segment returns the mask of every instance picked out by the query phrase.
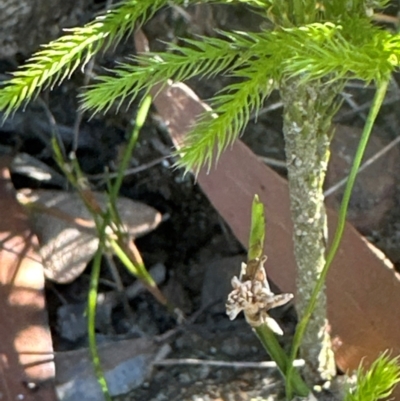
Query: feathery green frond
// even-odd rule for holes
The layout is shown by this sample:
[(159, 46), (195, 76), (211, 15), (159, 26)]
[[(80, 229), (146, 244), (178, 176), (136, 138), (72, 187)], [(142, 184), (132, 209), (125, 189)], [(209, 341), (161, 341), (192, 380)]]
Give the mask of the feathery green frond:
[[(121, 4), (83, 27), (75, 28), (66, 30), (67, 34), (46, 45), (29, 59), (27, 63), (14, 73), (12, 79), (6, 83), (0, 92), (0, 111), (4, 111), (6, 116), (21, 105), (35, 96), (40, 89), (55, 86), (71, 75), (80, 65), (85, 65), (92, 56), (105, 46), (105, 48), (121, 40), (123, 36), (132, 32), (134, 28), (148, 20), (158, 9), (167, 4), (168, 0), (127, 0)], [(177, 3), (185, 1), (181, 0)]]
[[(32, 56), (25, 65), (14, 73), (14, 77), (0, 91), (0, 110), (7, 115), (37, 94), (40, 89), (57, 85), (72, 74), (81, 65), (85, 65), (91, 57), (99, 51), (121, 40), (123, 36), (132, 32), (134, 28), (148, 20), (158, 9), (167, 4), (168, 0), (126, 0), (122, 4), (83, 27), (67, 30), (67, 34), (50, 43)], [(154, 69), (157, 73), (150, 82), (155, 83), (160, 76), (184, 79), (197, 74), (209, 75), (223, 70), (233, 61), (232, 54), (238, 55), (240, 46), (244, 46), (242, 50), (251, 48), (251, 35), (246, 42), (242, 34), (241, 43), (237, 41), (240, 35), (225, 36), (231, 40), (230, 44), (214, 38), (203, 42), (187, 40), (188, 49), (173, 46), (174, 54), (163, 55), (166, 61), (162, 62), (153, 56), (153, 60), (146, 58), (137, 60), (145, 63), (144, 70), (138, 71), (133, 67), (124, 64), (116, 73), (116, 78), (102, 77), (99, 81), (104, 87), (96, 92), (96, 86), (85, 96), (86, 106), (97, 111), (109, 108), (112, 102), (137, 95), (143, 83), (139, 80)], [(320, 43), (315, 36), (317, 29), (309, 25), (296, 30), (269, 32), (270, 39), (280, 41), (283, 47), (279, 48), (269, 41), (270, 50), (281, 52), (292, 48), (295, 58), (288, 57), (286, 69), (293, 74), (305, 74), (317, 78), (340, 66), (342, 71), (337, 72), (338, 76), (344, 75), (349, 71), (360, 78), (370, 81), (375, 78), (378, 70), (383, 76), (392, 69), (393, 57), (382, 57), (382, 51), (386, 48), (388, 52), (398, 50), (398, 41), (393, 40), (388, 33), (382, 32), (363, 47), (357, 48), (357, 52), (337, 35), (337, 40), (331, 40), (327, 37), (323, 47), (319, 48)], [(273, 2), (266, 0), (225, 0), (224, 3), (244, 3), (268, 10), (272, 5), (287, 4), (281, 1)], [(302, 42), (304, 38), (302, 29), (309, 32), (307, 46)], [(371, 67), (371, 58), (381, 63), (379, 68)], [(348, 58), (348, 64), (341, 64), (342, 53)], [(191, 66), (185, 62), (184, 58), (195, 62)], [(360, 71), (365, 65), (365, 60), (369, 63), (362, 74)], [(186, 0), (177, 0), (174, 4), (183, 4)], [(221, 62), (217, 60), (218, 49), (221, 55)], [(354, 35), (358, 34), (358, 29), (351, 29)], [(134, 83), (135, 77), (139, 78), (138, 82)], [(320, 61), (323, 56), (329, 59)], [(365, 2), (353, 2), (357, 5)], [(308, 71), (310, 65), (314, 71)], [(308, 45), (312, 46), (309, 54)], [(202, 55), (205, 60), (198, 60)], [(103, 99), (110, 94), (110, 99)], [(222, 55), (225, 50), (228, 55)], [(349, 2), (342, 2), (343, 6)]]
[(363, 369), (361, 365), (356, 373), (357, 381), (354, 389), (349, 390), (345, 396), (344, 401), (376, 401), (390, 396), (394, 388), (400, 381), (400, 372), (399, 357), (392, 358), (386, 353), (382, 353), (366, 372)]
[(323, 0), (322, 2), (325, 13), (325, 17), (333, 21), (342, 18), (352, 18), (365, 17), (367, 13), (371, 13), (370, 10), (379, 9), (385, 8), (390, 0), (354, 0), (350, 1), (346, 0)]
[(221, 32), (223, 39), (209, 38), (200, 41), (187, 39), (184, 46), (171, 45), (171, 52), (145, 55), (134, 59), (139, 65), (124, 64), (116, 71), (114, 76), (99, 77), (99, 82), (91, 86), (83, 96), (84, 108), (96, 112), (109, 109), (114, 101), (118, 101), (120, 106), (124, 100), (132, 101), (142, 91), (147, 91), (156, 84), (161, 84), (172, 78), (178, 81), (183, 81), (196, 75), (206, 77), (222, 72), (244, 79), (245, 83), (241, 82), (231, 85), (214, 99), (214, 103), (218, 117), (212, 119), (210, 113), (199, 124), (182, 152), (183, 158), (177, 163), (188, 168), (198, 170), (204, 162), (210, 165), (214, 148), (217, 143), (217, 157), (239, 134), (247, 122), (250, 110), (259, 108), (261, 99), (269, 94), (270, 88), (268, 83), (270, 79), (278, 81), (284, 76), (299, 76), (305, 81), (331, 76), (335, 79), (359, 78), (368, 82), (374, 80), (379, 81), (387, 77), (399, 63), (400, 49), (399, 37), (370, 26), (367, 20), (355, 19), (343, 25), (314, 23), (298, 28), (292, 28), (256, 33), (231, 33)]
[[(163, 84), (169, 79), (183, 81), (194, 76), (208, 77), (223, 72), (244, 79), (245, 83), (233, 84), (214, 99), (218, 116), (212, 119), (208, 116), (200, 122), (185, 148), (180, 164), (197, 169), (205, 162), (210, 164), (213, 150), (217, 143), (217, 157), (239, 134), (248, 120), (250, 110), (259, 108), (261, 100), (270, 93), (269, 79), (278, 81), (283, 77), (299, 76), (305, 81), (330, 76), (334, 79), (360, 78), (366, 81), (383, 80), (400, 64), (400, 37), (372, 26), (369, 20), (361, 14), (348, 19), (344, 13), (338, 22), (317, 23), (256, 33), (234, 33), (220, 32), (221, 38), (186, 39), (183, 46), (171, 45), (169, 52), (148, 54), (134, 58), (135, 65), (125, 63), (115, 70), (113, 76), (103, 76), (82, 95), (84, 109), (89, 109), (95, 112), (108, 110), (115, 101), (120, 106), (127, 99), (129, 103), (142, 92), (147, 92), (157, 84)], [(121, 5), (83, 27), (70, 30), (68, 34), (47, 45), (29, 60), (0, 91), (0, 110), (7, 115), (37, 94), (39, 89), (58, 84), (72, 73), (79, 65), (83, 65), (99, 50), (121, 40), (124, 35), (131, 33), (135, 26), (144, 22), (169, 1), (165, 0), (126, 0)], [(244, 3), (265, 9), (267, 13), (272, 11), (271, 7), (295, 8), (295, 1), (247, 0), (220, 0), (225, 3)], [(333, 12), (348, 11), (348, 0), (339, 0), (333, 5), (326, 4), (321, 8)], [(351, 5), (353, 11), (363, 8), (366, 3), (360, 0), (355, 0)], [(174, 4), (184, 4), (186, 0), (176, 0)], [(384, 4), (386, 0), (379, 0), (372, 3)], [(311, 0), (307, 7), (316, 6)], [(310, 15), (317, 11), (309, 9)]]
[(229, 40), (214, 38), (205, 38), (201, 41), (188, 39), (184, 40), (186, 46), (169, 45), (172, 52), (154, 53), (149, 53), (143, 56), (138, 56), (131, 60), (133, 64), (122, 63), (120, 68), (113, 70), (114, 76), (101, 76), (97, 78), (97, 82), (89, 87), (87, 92), (82, 95), (84, 109), (89, 109), (95, 112), (107, 111), (114, 102), (118, 101), (119, 107), (126, 98), (130, 103), (142, 90), (147, 91), (156, 84), (165, 83), (169, 78), (178, 81), (183, 81), (195, 76), (209, 77), (223, 71), (230, 71), (253, 56), (257, 49), (264, 46), (256, 35), (219, 32)]
[[(286, 43), (291, 49), (291, 57), (285, 61), (285, 72), (292, 76), (301, 76), (305, 79), (319, 79), (333, 74), (337, 78), (357, 78), (369, 82), (374, 80), (381, 81), (387, 77), (399, 64), (400, 36), (391, 34), (385, 31), (370, 27), (366, 31), (363, 21), (353, 22), (351, 30), (330, 23), (322, 24), (313, 24), (301, 29), (290, 29), (291, 43)], [(366, 32), (362, 41), (351, 37), (351, 32)], [(282, 34), (279, 40), (286, 41)]]
[(203, 115), (201, 119), (189, 136), (184, 148), (179, 152), (181, 156), (176, 165), (183, 167), (187, 170), (192, 170), (197, 173), (201, 166), (207, 164), (209, 169), (213, 161), (214, 156), (218, 159), (223, 151), (238, 137), (249, 120), (251, 111), (257, 112), (265, 99), (274, 88), (274, 78), (278, 76), (275, 66), (267, 60), (258, 60), (239, 70), (234, 72), (233, 76), (244, 79), (244, 82), (235, 83), (227, 87), (217, 96), (213, 100), (214, 112)]

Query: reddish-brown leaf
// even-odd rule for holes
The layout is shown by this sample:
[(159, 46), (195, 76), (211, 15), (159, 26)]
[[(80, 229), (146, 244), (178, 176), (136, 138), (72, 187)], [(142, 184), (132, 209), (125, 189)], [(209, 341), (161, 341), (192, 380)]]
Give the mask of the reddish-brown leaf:
[(43, 290), (44, 286), (43, 268), (39, 257), (33, 249), (38, 243), (29, 228), (27, 217), (15, 198), (15, 192), (10, 179), (8, 167), (10, 161), (6, 158), (0, 158), (0, 165), (0, 342), (0, 399), (10, 401), (21, 399), (28, 401), (56, 401), (53, 381), (55, 372), (54, 366), (52, 342), (47, 320)]

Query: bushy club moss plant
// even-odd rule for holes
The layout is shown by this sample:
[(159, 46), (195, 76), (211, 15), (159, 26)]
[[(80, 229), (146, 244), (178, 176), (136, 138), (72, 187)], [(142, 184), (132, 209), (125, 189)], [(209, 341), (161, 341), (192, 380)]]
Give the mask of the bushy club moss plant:
[[(256, 32), (219, 32), (219, 38), (185, 39), (182, 46), (171, 45), (168, 51), (137, 56), (118, 66), (111, 75), (100, 76), (82, 95), (82, 108), (93, 113), (106, 111), (115, 103), (120, 105), (148, 92), (155, 84), (164, 84), (169, 78), (183, 81), (195, 76), (210, 77), (220, 73), (238, 78), (212, 99), (213, 112), (204, 115), (190, 134), (183, 149), (179, 151), (178, 165), (197, 174), (200, 166), (211, 164), (241, 133), (252, 113), (256, 113), (273, 90), (280, 90), (284, 106), (284, 131), (294, 233), (295, 254), (298, 267), (298, 296), (297, 309), (300, 319), (291, 354), (293, 360), (302, 342), (300, 351), (307, 361), (305, 376), (310, 385), (334, 375), (329, 336), (326, 330), (326, 303), (323, 285), (334, 251), (325, 258), (326, 218), (323, 202), (322, 186), (327, 166), (332, 117), (338, 106), (336, 95), (349, 79), (356, 78), (368, 83), (375, 82), (378, 88), (374, 109), (364, 132), (364, 143), (368, 137), (374, 119), (382, 101), (391, 73), (399, 67), (400, 48), (399, 35), (375, 26), (371, 19), (374, 9), (384, 7), (387, 0), (203, 0), (202, 3), (245, 3), (272, 23), (273, 29)], [(61, 38), (46, 45), (13, 74), (13, 78), (4, 85), (0, 93), (0, 108), (6, 116), (36, 96), (40, 90), (59, 84), (98, 52), (119, 41), (150, 18), (159, 9), (169, 4), (169, 0), (125, 0), (113, 9), (81, 28), (71, 29)], [(346, 211), (351, 185), (349, 185), (342, 209), (342, 217)], [(175, 5), (182, 6), (199, 2), (188, 0), (175, 0)], [(343, 227), (339, 226), (334, 243), (337, 249)], [(289, 398), (294, 394), (288, 379), (287, 394)], [(289, 363), (286, 375), (290, 378), (292, 369)], [(354, 179), (357, 169), (357, 161), (352, 172)]]

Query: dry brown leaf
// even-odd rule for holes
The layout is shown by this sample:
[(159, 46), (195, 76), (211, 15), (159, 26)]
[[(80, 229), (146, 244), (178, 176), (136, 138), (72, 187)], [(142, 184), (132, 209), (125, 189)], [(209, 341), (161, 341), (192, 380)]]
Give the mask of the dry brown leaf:
[[(23, 189), (18, 192), (18, 199), (28, 208), (32, 227), (39, 239), (40, 246), (39, 251), (43, 259), (46, 278), (50, 279), (59, 283), (67, 283), (72, 281), (81, 274), (96, 252), (98, 245), (98, 239), (96, 235), (95, 225), (90, 213), (77, 193), (52, 190), (37, 190)], [(135, 238), (142, 236), (156, 227), (161, 221), (161, 214), (149, 206), (126, 198), (120, 197), (117, 202), (117, 208), (126, 231)], [(94, 198), (101, 207), (105, 208), (107, 198), (105, 194), (94, 192)]]
[(28, 219), (22, 208), (15, 199), (15, 192), (10, 179), (8, 167), (11, 161), (3, 157), (0, 162), (0, 314), (0, 399), (8, 401), (20, 400), (31, 401), (56, 401), (53, 381), (55, 372), (54, 367), (52, 342), (47, 320), (43, 290), (44, 286), (43, 268), (40, 262), (40, 257), (35, 253), (34, 247), (38, 243), (29, 228)]

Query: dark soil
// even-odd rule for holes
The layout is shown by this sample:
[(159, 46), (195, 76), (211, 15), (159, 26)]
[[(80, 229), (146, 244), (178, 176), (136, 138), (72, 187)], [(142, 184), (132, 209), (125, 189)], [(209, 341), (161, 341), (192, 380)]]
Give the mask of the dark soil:
[[(166, 267), (167, 277), (160, 287), (188, 317), (202, 309), (196, 320), (171, 340), (169, 358), (192, 358), (229, 361), (268, 361), (268, 356), (242, 318), (231, 323), (223, 311), (223, 299), (217, 306), (207, 307), (202, 300), (204, 290), (204, 278), (208, 265), (224, 258), (244, 254), (243, 250), (195, 182), (191, 175), (172, 168), (173, 161), (170, 157), (172, 144), (154, 109), (142, 131), (131, 162), (131, 167), (144, 166), (164, 156), (161, 162), (125, 178), (121, 191), (123, 195), (153, 206), (165, 216), (165, 221), (153, 232), (136, 241), (147, 267), (161, 262)], [(277, 370), (266, 370), (177, 365), (156, 368), (152, 377), (139, 388), (118, 400), (225, 400), (276, 399), (283, 390)], [(53, 91), (44, 93), (2, 126), (1, 145), (11, 146), (15, 152), (25, 152), (58, 170), (53, 160), (50, 145), (51, 132), (54, 127), (49, 119), (49, 111), (55, 120), (57, 128), (67, 151), (72, 149), (78, 108), (77, 95), (86, 77), (81, 73), (75, 73), (72, 79)], [(180, 8), (160, 11), (144, 28), (153, 49), (158, 51), (166, 46), (160, 41), (179, 42), (178, 37), (192, 37), (199, 34), (215, 35), (215, 29), (255, 30), (261, 28), (261, 18), (242, 7), (207, 6), (190, 7), (180, 14)], [(104, 116), (83, 116), (79, 129), (77, 156), (83, 171), (87, 174), (94, 189), (103, 191), (106, 187), (104, 180), (90, 176), (104, 173), (105, 168), (115, 172), (127, 136), (131, 130), (136, 108), (134, 104), (116, 114), (113, 109)], [(110, 324), (99, 335), (112, 337), (116, 335), (128, 337), (139, 332), (149, 336), (160, 335), (177, 327), (175, 319), (147, 293), (143, 293), (130, 302), (134, 315), (133, 320), (128, 319), (121, 306), (114, 310)], [(250, 121), (242, 139), (260, 155), (279, 162), (284, 160), (281, 109), (277, 108)], [(55, 350), (73, 349), (86, 344), (85, 336), (74, 342), (63, 339), (58, 329), (57, 310), (64, 303), (85, 302), (89, 282), (90, 266), (87, 271), (72, 284), (62, 286), (49, 283), (47, 287), (48, 308)], [(399, 235), (399, 184), (397, 180), (391, 193), (395, 206), (385, 212), (377, 227), (365, 233), (390, 254), (397, 256), (394, 250)], [(384, 107), (378, 122), (380, 139), (384, 145), (397, 135), (398, 120), (397, 104), (391, 103)], [(104, 67), (110, 68), (134, 51), (132, 38), (128, 38), (114, 50), (96, 59), (93, 69), (95, 73), (101, 73)], [(189, 84), (203, 99), (208, 99), (228, 82), (228, 78), (218, 77), (212, 80), (192, 80)], [(362, 126), (362, 115), (345, 103), (336, 121), (347, 125)], [(276, 313), (286, 334), (281, 340), (286, 345), (294, 327), (295, 315), (291, 308)], [(14, 173), (13, 178), (16, 188), (61, 188), (53, 183), (47, 184)], [(373, 92), (370, 88), (346, 88), (359, 105), (371, 99)], [(124, 284), (129, 285), (134, 279), (122, 267), (118, 266)], [(111, 279), (110, 272), (104, 267), (101, 291), (110, 290), (105, 281)], [(278, 93), (274, 93), (264, 106), (269, 107), (279, 101)], [(278, 162), (276, 170), (284, 176), (285, 170)], [(240, 264), (232, 268), (238, 275)], [(373, 175), (374, 166), (367, 170)], [(97, 0), (96, 9), (103, 4)], [(392, 92), (398, 96), (397, 86)]]

